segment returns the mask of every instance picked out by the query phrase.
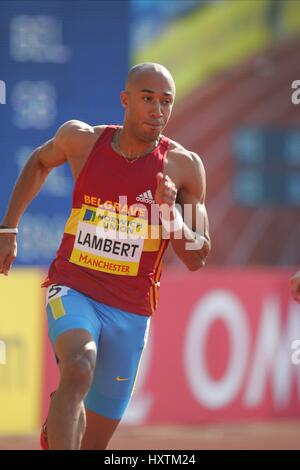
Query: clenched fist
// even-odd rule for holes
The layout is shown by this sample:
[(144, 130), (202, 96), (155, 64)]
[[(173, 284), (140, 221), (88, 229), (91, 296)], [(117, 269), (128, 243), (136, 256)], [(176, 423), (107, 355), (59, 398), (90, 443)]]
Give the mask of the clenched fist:
[(12, 264), (15, 259), (17, 255), (17, 251), (16, 234), (0, 234), (0, 274), (3, 274), (7, 276)]
[(160, 205), (161, 204), (166, 204), (170, 206), (174, 205), (176, 200), (177, 193), (177, 189), (174, 183), (168, 175), (164, 175), (160, 171), (157, 175), (157, 186), (155, 194), (155, 202)]

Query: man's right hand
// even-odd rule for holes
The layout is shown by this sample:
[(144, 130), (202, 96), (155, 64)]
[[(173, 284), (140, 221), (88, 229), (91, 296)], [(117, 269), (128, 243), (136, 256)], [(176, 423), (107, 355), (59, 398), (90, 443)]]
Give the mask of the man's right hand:
[(17, 249), (16, 234), (0, 234), (0, 274), (8, 275), (10, 268), (17, 255)]
[(300, 302), (300, 271), (298, 271), (290, 280), (290, 291), (292, 296), (295, 301)]

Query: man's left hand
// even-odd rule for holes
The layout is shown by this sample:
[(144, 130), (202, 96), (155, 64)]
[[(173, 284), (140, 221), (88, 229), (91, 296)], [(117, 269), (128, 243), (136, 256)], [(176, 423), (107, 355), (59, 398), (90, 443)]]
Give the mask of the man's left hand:
[(157, 186), (155, 194), (155, 200), (157, 204), (166, 204), (170, 206), (174, 205), (176, 201), (177, 189), (175, 184), (168, 175), (164, 175), (161, 172), (157, 174)]

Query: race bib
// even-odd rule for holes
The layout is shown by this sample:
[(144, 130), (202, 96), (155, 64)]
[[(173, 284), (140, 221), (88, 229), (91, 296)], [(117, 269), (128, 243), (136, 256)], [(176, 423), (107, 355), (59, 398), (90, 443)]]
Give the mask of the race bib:
[(56, 284), (52, 284), (47, 288), (46, 295), (46, 306), (47, 306), (49, 302), (53, 301), (60, 298), (61, 297), (67, 295), (67, 294), (70, 289), (71, 288), (62, 285)]
[(148, 230), (148, 220), (121, 214), (111, 210), (83, 205), (79, 217), (73, 250), (71, 254), (70, 261), (75, 264), (86, 267), (90, 269), (121, 275), (136, 276), (138, 272), (141, 255), (143, 250), (144, 240), (147, 236)]

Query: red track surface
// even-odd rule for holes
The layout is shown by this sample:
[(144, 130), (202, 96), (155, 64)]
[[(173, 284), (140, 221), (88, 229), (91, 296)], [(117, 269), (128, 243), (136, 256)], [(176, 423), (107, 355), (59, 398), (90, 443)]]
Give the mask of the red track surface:
[[(156, 449), (160, 450), (191, 449), (200, 450), (241, 449), (260, 450), (269, 449), (300, 450), (300, 422), (275, 421), (267, 423), (235, 424), (188, 426), (119, 427), (109, 446), (109, 450), (147, 450)], [(0, 450), (6, 450), (39, 449), (38, 442), (38, 436), (0, 438)]]

